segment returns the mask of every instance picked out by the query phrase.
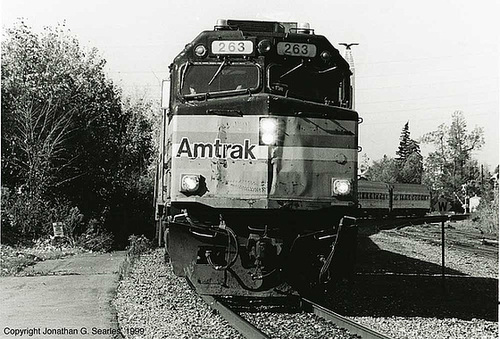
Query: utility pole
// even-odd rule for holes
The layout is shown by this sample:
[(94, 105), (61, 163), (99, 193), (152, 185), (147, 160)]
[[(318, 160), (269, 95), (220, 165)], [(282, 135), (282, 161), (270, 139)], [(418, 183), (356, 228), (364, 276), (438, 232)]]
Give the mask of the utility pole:
[(345, 58), (349, 65), (352, 73), (351, 79), (352, 95), (352, 109), (355, 109), (355, 70), (354, 59), (352, 53), (351, 47), (359, 45), (359, 43), (340, 43), (338, 44), (342, 45), (346, 47), (345, 54)]

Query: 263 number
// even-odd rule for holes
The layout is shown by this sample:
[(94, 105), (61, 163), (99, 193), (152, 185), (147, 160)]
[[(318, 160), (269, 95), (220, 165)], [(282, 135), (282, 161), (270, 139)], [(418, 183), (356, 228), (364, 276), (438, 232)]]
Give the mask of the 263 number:
[(298, 54), (308, 55), (309, 51), (308, 49), (308, 45), (304, 44), (295, 44), (285, 43), (284, 47), (286, 48), (284, 50), (285, 54), (299, 55)]
[(219, 42), (219, 46), (218, 51), (222, 53), (227, 52), (244, 52), (245, 50), (245, 46), (243, 42), (228, 42), (230, 43), (223, 42)]

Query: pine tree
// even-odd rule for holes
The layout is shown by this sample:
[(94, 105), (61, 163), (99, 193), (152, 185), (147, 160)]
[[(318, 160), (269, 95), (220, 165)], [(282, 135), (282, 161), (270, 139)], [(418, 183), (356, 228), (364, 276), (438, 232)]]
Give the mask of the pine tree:
[(419, 143), (410, 137), (409, 122), (407, 122), (404, 126), (401, 133), (399, 149), (395, 153), (399, 156), (396, 158), (398, 169), (397, 182), (404, 183), (413, 183), (420, 184), (422, 180), (423, 166), (423, 158), (421, 154)]
[(408, 123), (407, 121), (402, 130), (400, 138), (400, 142), (399, 147), (396, 153), (398, 156), (397, 160), (401, 162), (405, 161), (409, 155), (410, 134), (409, 127), (409, 121)]

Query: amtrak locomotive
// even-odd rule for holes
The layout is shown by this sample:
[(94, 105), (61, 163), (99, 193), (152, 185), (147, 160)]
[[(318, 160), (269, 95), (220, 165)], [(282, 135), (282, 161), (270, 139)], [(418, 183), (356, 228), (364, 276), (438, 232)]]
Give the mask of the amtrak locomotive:
[(291, 288), (307, 286), (350, 275), (356, 240), (356, 227), (351, 218), (357, 207), (357, 189), (358, 115), (352, 108), (351, 72), (347, 62), (324, 36), (318, 35), (306, 24), (255, 21), (219, 20), (213, 30), (201, 32), (171, 63), (168, 102), (164, 104), (164, 122), (157, 173), (155, 200), (158, 231), (165, 240), (166, 250), (177, 275), (187, 277), (201, 294), (267, 297), (281, 295)]

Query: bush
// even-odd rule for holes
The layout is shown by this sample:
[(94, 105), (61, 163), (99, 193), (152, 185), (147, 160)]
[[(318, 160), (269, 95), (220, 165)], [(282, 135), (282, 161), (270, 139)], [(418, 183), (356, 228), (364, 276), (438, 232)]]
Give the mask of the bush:
[(17, 192), (2, 186), (2, 243), (6, 244), (15, 245), (21, 244), (28, 245), (37, 239), (43, 238), (47, 238), (53, 234), (53, 230), (52, 223), (61, 221), (64, 225), (64, 233), (71, 245), (75, 243), (75, 234), (84, 232), (84, 216), (80, 211), (78, 207), (74, 206), (68, 201), (63, 199), (59, 199), (54, 202), (50, 202), (42, 198), (30, 197), (21, 190)]
[(72, 205), (69, 201), (63, 200), (59, 200), (55, 202), (53, 207), (51, 208), (50, 215), (52, 222), (63, 222), (64, 232), (65, 236), (67, 237), (71, 244), (75, 243), (76, 234), (84, 232), (84, 215), (80, 211), (78, 207)]
[(14, 245), (26, 242), (48, 234), (51, 229), (50, 214), (50, 210), (48, 202), (36, 196), (30, 196), (21, 190), (18, 193), (2, 186), (2, 242), (6, 244), (10, 244)]
[(139, 257), (141, 254), (146, 253), (151, 250), (152, 246), (152, 242), (143, 235), (139, 236), (139, 237), (135, 235), (130, 235), (129, 240), (130, 244), (127, 252), (128, 256), (137, 257)]
[(107, 252), (111, 250), (113, 245), (114, 239), (113, 234), (104, 229), (102, 220), (91, 219), (88, 224), (86, 232), (80, 236), (76, 239), (76, 244), (88, 250), (95, 251), (102, 251)]
[(120, 279), (122, 279), (127, 276), (128, 276), (135, 261), (137, 259), (143, 254), (149, 252), (152, 248), (152, 242), (143, 235), (140, 236), (132, 235), (128, 238), (129, 242), (129, 246), (127, 248), (127, 255), (126, 259), (122, 264), (119, 271)]
[(484, 233), (498, 236), (499, 232), (499, 191), (497, 186), (494, 190), (493, 200), (488, 201), (488, 199), (482, 199), (478, 207), (477, 211), (473, 213), (472, 218), (478, 228)]

